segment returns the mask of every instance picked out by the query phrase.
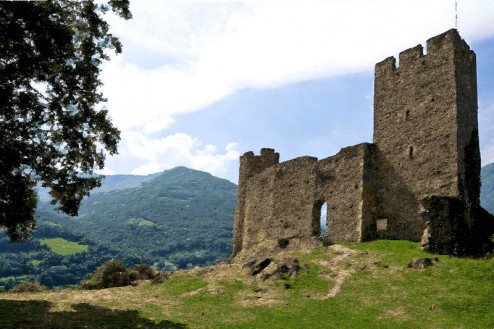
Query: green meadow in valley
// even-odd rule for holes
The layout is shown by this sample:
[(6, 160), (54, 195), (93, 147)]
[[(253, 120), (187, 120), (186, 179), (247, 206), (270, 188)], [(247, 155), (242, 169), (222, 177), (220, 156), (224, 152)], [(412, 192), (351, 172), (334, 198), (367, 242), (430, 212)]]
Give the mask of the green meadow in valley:
[(65, 239), (61, 238), (48, 238), (39, 240), (41, 243), (46, 245), (55, 253), (59, 255), (64, 256), (75, 254), (80, 252), (84, 252), (88, 250), (88, 246), (69, 241)]

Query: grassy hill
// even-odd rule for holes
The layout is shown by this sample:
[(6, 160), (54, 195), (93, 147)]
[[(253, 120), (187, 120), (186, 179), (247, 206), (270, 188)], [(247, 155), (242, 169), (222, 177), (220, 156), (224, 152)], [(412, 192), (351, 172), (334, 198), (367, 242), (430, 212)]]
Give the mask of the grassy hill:
[(174, 272), (168, 280), (158, 286), (144, 281), (135, 287), (116, 288), (94, 291), (66, 290), (37, 293), (0, 293), (0, 322), (4, 328), (285, 328), (494, 328), (494, 259), (460, 259), (440, 255), (438, 264), (423, 270), (410, 269), (406, 265), (415, 257), (430, 257), (419, 250), (418, 244), (404, 241), (375, 241), (369, 243), (336, 245), (311, 251), (289, 252), (277, 258), (296, 257), (305, 270), (296, 277), (262, 281), (259, 276), (252, 276), (238, 264), (223, 264), (213, 267)]

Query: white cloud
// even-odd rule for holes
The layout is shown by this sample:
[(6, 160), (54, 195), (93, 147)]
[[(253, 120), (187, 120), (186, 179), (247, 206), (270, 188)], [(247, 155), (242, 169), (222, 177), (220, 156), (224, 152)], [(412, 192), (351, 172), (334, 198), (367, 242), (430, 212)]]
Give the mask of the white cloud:
[[(131, 2), (134, 19), (129, 21), (109, 17), (113, 33), (120, 37), (124, 45), (124, 54), (105, 64), (102, 76), (104, 84), (103, 91), (109, 100), (108, 107), (114, 122), (123, 132), (122, 144), (130, 148), (141, 144), (149, 162), (133, 172), (147, 172), (165, 167), (164, 162), (215, 168), (220, 157), (206, 147), (199, 152), (197, 140), (190, 136), (176, 135), (154, 140), (151, 135), (171, 127), (177, 115), (197, 111), (243, 88), (271, 88), (298, 81), (346, 74), (373, 69), (374, 63), (424, 41), (455, 26), (454, 2), (450, 0), (330, 0), (278, 1), (270, 0), (248, 1), (184, 1), (140, 0)], [(493, 36), (494, 0), (459, 0), (459, 28), (462, 35), (469, 42)], [(175, 153), (163, 153), (162, 146), (173, 149)], [(151, 152), (158, 152), (151, 157)]]
[(236, 150), (237, 144), (227, 144), (223, 152), (218, 151), (216, 146), (208, 145), (203, 146), (199, 140), (183, 133), (178, 133), (161, 138), (149, 138), (145, 134), (137, 132), (129, 132), (124, 136), (122, 145), (120, 147), (121, 152), (126, 158), (135, 159), (136, 163), (141, 163), (130, 173), (140, 175), (157, 172), (179, 166), (186, 166), (190, 168), (209, 172), (217, 176), (224, 177), (227, 175), (227, 167), (229, 163), (238, 159), (240, 153)]
[[(146, 115), (161, 115), (161, 128), (165, 128), (171, 123), (163, 118), (200, 109), (240, 89), (250, 87), (257, 88), (274, 87), (296, 81), (349, 73), (372, 69), (374, 63), (394, 53), (417, 44), (454, 26), (454, 3), (450, 0), (390, 0), (368, 1), (361, 0), (295, 1), (247, 1), (243, 2), (161, 1), (133, 1), (134, 21), (111, 20), (114, 32), (127, 44), (139, 48), (139, 53), (128, 58), (132, 63), (116, 59), (107, 65), (104, 72), (105, 92), (110, 99), (110, 106), (122, 127), (145, 125), (143, 121)], [(494, 35), (491, 22), (494, 18), (494, 2), (489, 0), (459, 1), (459, 26), (462, 34), (469, 39), (479, 39)], [(145, 59), (152, 54), (156, 63), (150, 68), (140, 61), (139, 55)], [(134, 114), (137, 108), (142, 115), (136, 118)]]

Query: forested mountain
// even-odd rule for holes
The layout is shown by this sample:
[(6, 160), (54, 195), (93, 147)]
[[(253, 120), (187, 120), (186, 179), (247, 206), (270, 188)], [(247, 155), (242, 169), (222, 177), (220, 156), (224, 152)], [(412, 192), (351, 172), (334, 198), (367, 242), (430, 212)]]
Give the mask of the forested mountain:
[[(101, 187), (82, 203), (78, 217), (74, 218), (55, 211), (49, 202), (40, 202), (37, 211), (38, 227), (30, 240), (23, 244), (11, 244), (5, 235), (0, 235), (0, 286), (9, 287), (20, 279), (38, 278), (44, 285), (53, 286), (77, 283), (103, 263), (111, 259), (119, 259), (128, 265), (147, 263), (161, 270), (207, 265), (227, 258), (231, 252), (233, 220), (236, 203), (237, 186), (229, 181), (217, 178), (210, 174), (181, 167), (160, 173), (146, 176), (119, 175), (106, 177)], [(68, 254), (64, 256), (61, 248), (69, 248)], [(46, 192), (41, 191), (41, 199), (46, 200)], [(55, 242), (63, 244), (56, 250)], [(87, 245), (87, 251), (74, 252), (80, 250)]]
[(483, 207), (491, 213), (494, 214), (494, 163), (484, 166), (481, 171), (481, 179), (482, 183), (481, 192), (481, 203)]

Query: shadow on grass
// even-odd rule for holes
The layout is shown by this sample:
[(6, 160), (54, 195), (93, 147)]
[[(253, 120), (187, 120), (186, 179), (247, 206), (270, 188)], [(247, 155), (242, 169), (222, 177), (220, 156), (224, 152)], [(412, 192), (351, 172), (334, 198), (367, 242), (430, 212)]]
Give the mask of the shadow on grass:
[(72, 306), (72, 311), (54, 312), (50, 312), (51, 307), (51, 303), (46, 301), (26, 301), (0, 300), (0, 326), (2, 329), (53, 328), (96, 328), (100, 329), (105, 328), (140, 328), (163, 329), (180, 329), (187, 328), (186, 324), (176, 323), (166, 320), (162, 321), (158, 324), (151, 320), (139, 316), (137, 311), (125, 310), (113, 310), (84, 303), (78, 304)]

